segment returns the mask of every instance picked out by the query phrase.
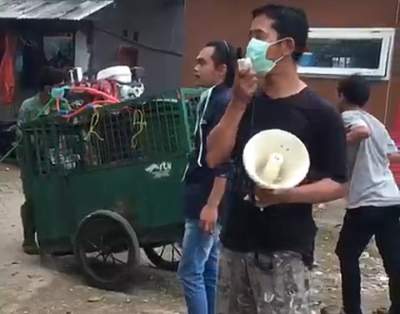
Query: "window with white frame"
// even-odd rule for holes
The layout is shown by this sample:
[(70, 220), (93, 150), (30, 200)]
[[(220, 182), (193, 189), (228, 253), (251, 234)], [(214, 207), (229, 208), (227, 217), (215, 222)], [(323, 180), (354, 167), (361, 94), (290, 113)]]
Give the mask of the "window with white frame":
[(391, 28), (311, 28), (309, 36), (308, 49), (299, 61), (298, 73), (310, 76), (345, 76), (355, 74), (355, 73), (381, 79), (389, 79), (391, 61), (395, 29)]

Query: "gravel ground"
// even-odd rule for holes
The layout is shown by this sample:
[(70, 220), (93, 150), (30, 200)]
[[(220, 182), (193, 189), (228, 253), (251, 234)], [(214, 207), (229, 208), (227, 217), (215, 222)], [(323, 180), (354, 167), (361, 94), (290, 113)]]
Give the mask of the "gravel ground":
[[(73, 257), (54, 258), (47, 256), (41, 258), (28, 256), (22, 253), (20, 246), (21, 240), (21, 229), (19, 215), (19, 208), (23, 201), (18, 169), (10, 166), (0, 165), (0, 313), (72, 314), (133, 313), (137, 314), (154, 313), (172, 314), (185, 313), (182, 291), (174, 273), (157, 270), (145, 259), (135, 274), (130, 290), (125, 293), (110, 292), (87, 287)], [(326, 209), (317, 209), (315, 213), (320, 229), (317, 240), (316, 267), (313, 272), (313, 304), (317, 313), (321, 307), (340, 304), (340, 280), (337, 257), (333, 254), (343, 213), (343, 203), (328, 204)], [(371, 313), (375, 308), (387, 306), (387, 279), (375, 247), (372, 243), (368, 250), (361, 259), (361, 265), (364, 277), (363, 286), (363, 296), (366, 313)]]

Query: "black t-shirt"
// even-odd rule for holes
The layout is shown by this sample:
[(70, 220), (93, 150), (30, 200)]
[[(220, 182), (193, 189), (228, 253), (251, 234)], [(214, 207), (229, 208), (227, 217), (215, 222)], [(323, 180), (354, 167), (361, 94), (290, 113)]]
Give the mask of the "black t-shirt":
[(341, 183), (346, 181), (346, 149), (345, 132), (341, 117), (334, 107), (325, 101), (309, 89), (305, 87), (300, 93), (286, 98), (272, 99), (264, 94), (256, 96), (243, 117), (239, 129), (233, 157), (235, 164), (235, 169), (230, 188), (230, 198), (231, 204), (224, 221), (221, 239), (224, 246), (234, 251), (266, 253), (276, 251), (289, 250), (301, 253), (306, 263), (310, 265), (313, 261), (314, 240), (317, 229), (312, 216), (312, 204), (284, 204), (269, 207), (262, 211), (243, 198), (254, 190), (254, 186), (248, 177), (243, 167), (242, 154), (245, 145), (252, 136), (263, 130), (276, 128), (288, 131), (300, 138), (309, 150), (311, 165), (306, 181), (315, 181), (325, 178), (329, 178)]

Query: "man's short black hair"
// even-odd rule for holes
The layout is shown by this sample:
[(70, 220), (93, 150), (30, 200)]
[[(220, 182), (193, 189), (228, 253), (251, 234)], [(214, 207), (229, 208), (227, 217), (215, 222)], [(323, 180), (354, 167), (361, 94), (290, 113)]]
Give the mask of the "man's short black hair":
[(295, 50), (291, 57), (297, 62), (298, 61), (306, 49), (309, 29), (309, 25), (307, 17), (303, 9), (285, 6), (281, 5), (269, 4), (255, 9), (252, 13), (253, 19), (263, 14), (274, 21), (272, 26), (277, 32), (280, 39), (287, 37), (293, 38), (295, 42)]
[(45, 66), (40, 71), (38, 83), (40, 91), (44, 90), (46, 86), (52, 86), (60, 84), (64, 82), (66, 78), (66, 76), (65, 72), (56, 68), (49, 66)]
[(338, 93), (343, 96), (348, 103), (362, 107), (368, 102), (370, 95), (370, 88), (369, 84), (365, 78), (359, 75), (354, 75), (342, 80), (338, 84)]
[(206, 47), (214, 47), (215, 50), (212, 58), (216, 66), (224, 64), (226, 65), (227, 69), (225, 80), (224, 82), (226, 86), (231, 87), (233, 86), (234, 79), (235, 75), (236, 63), (236, 51), (235, 47), (228, 42), (224, 40), (220, 41), (214, 41), (207, 43)]

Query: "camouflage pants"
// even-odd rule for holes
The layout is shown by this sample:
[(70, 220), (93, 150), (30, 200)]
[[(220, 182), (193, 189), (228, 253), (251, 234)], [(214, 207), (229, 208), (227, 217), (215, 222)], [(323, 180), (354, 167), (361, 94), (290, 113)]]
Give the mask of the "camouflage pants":
[(255, 253), (239, 253), (224, 249), (221, 251), (220, 264), (220, 274), (218, 292), (218, 305), (217, 314), (307, 314), (311, 313), (309, 306), (309, 273), (302, 260), (300, 254), (288, 251), (278, 252), (269, 255), (263, 254), (256, 255)]

